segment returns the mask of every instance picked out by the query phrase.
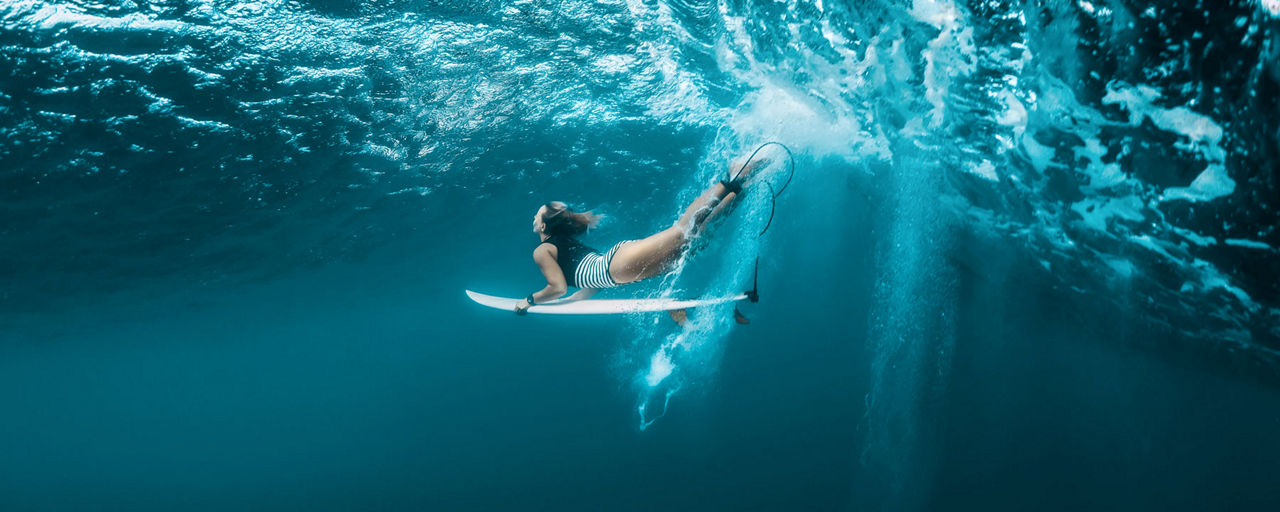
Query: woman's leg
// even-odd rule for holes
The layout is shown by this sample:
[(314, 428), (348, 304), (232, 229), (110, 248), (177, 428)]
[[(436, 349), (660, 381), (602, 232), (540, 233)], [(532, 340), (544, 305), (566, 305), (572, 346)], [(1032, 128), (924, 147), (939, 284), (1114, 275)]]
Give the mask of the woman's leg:
[[(709, 223), (729, 208), (739, 194), (720, 183), (714, 183), (688, 206), (674, 225), (646, 238), (629, 242), (619, 247), (610, 263), (609, 271), (612, 278), (619, 284), (629, 283), (664, 274), (669, 271), (678, 260), (691, 240), (701, 234)], [(745, 164), (731, 163), (730, 173), (741, 170), (738, 183), (742, 184), (746, 177), (769, 162), (769, 158), (759, 158)]]
[(620, 284), (637, 281), (666, 273), (677, 261), (690, 240), (696, 237), (711, 219), (736, 197), (735, 193), (729, 192), (723, 184), (717, 183), (710, 187), (688, 207), (674, 225), (646, 238), (629, 242), (618, 248), (610, 264), (610, 276)]
[[(738, 194), (727, 189), (721, 182), (713, 185), (696, 201), (688, 208), (677, 224), (679, 226), (688, 219), (693, 225), (683, 224), (691, 233), (690, 238), (695, 238), (715, 219), (720, 217), (726, 210), (730, 209)], [(744, 186), (750, 175), (772, 161), (769, 157), (760, 157), (745, 163), (740, 160), (730, 163), (729, 174), (735, 177), (735, 181), (739, 187)]]
[(682, 231), (673, 226), (643, 239), (630, 241), (618, 248), (610, 262), (609, 271), (611, 278), (619, 284), (634, 282), (666, 273), (678, 258), (687, 242)]
[(731, 203), (737, 194), (730, 191), (722, 183), (715, 183), (705, 191), (702, 195), (689, 205), (673, 226), (687, 233), (689, 239), (697, 237), (710, 220), (719, 214), (727, 204)]

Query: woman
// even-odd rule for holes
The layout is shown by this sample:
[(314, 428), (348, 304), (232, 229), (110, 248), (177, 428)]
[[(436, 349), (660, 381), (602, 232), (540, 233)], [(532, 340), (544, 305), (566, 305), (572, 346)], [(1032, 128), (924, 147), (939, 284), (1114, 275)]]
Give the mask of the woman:
[(756, 159), (745, 165), (733, 180), (715, 183), (690, 205), (673, 225), (647, 238), (618, 242), (603, 255), (578, 241), (577, 237), (598, 224), (599, 216), (589, 212), (574, 212), (563, 202), (553, 201), (540, 207), (533, 218), (533, 229), (541, 241), (533, 253), (533, 259), (547, 280), (547, 286), (529, 295), (515, 307), (515, 313), (522, 314), (533, 305), (561, 298), (570, 286), (581, 288), (571, 299), (587, 298), (597, 290), (634, 282), (664, 274), (678, 262), (688, 244), (702, 232), (709, 222), (730, 205), (739, 193), (747, 176), (770, 160)]

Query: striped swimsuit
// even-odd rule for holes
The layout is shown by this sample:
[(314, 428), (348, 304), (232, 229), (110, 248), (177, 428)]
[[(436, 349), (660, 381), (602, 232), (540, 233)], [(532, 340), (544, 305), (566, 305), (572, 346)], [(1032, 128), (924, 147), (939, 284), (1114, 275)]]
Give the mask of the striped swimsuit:
[(565, 277), (567, 285), (580, 288), (602, 289), (618, 286), (609, 273), (609, 266), (617, 250), (628, 241), (619, 242), (603, 255), (573, 238), (554, 236), (542, 243), (550, 243), (557, 248), (557, 261)]

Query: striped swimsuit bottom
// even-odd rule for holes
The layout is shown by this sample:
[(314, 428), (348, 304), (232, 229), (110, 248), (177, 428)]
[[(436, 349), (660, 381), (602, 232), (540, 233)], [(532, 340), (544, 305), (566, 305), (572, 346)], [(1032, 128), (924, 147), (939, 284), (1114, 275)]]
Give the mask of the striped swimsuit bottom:
[(610, 263), (619, 248), (632, 240), (626, 240), (616, 244), (603, 255), (594, 252), (584, 256), (577, 266), (574, 272), (574, 280), (579, 288), (603, 289), (619, 286), (613, 279), (609, 272)]

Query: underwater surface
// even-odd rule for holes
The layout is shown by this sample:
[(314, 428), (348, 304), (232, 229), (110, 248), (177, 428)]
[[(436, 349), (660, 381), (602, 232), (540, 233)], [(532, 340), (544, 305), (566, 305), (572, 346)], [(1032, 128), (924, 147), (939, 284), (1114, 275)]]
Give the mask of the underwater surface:
[[(0, 510), (1275, 510), (1280, 504), (1280, 1), (665, 0), (79, 1), (3, 0), (0, 17)], [(520, 317), (471, 303), (464, 289), (518, 298), (541, 287), (529, 221), (541, 203), (559, 199), (606, 216), (585, 242), (599, 249), (666, 228), (701, 190), (766, 140), (784, 143), (794, 155), (794, 178), (776, 199), (757, 186), (672, 276), (601, 292), (603, 298), (720, 296), (758, 286), (760, 302), (738, 304), (751, 324), (735, 324), (732, 304), (692, 311), (684, 327), (661, 314)], [(778, 189), (785, 179), (777, 150), (764, 182)]]

